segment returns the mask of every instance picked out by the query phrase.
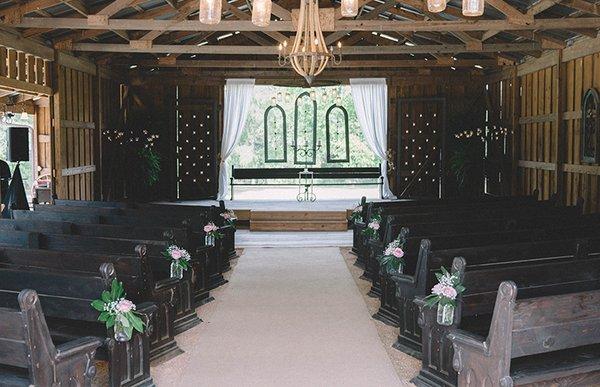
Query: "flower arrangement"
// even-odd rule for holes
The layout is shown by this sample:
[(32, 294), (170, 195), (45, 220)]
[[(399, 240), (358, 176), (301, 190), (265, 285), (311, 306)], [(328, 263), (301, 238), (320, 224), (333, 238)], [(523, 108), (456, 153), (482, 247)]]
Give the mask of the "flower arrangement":
[(456, 297), (465, 291), (465, 287), (463, 286), (459, 277), (455, 274), (448, 272), (446, 268), (442, 266), (441, 271), (435, 274), (439, 282), (432, 288), (432, 294), (431, 294), (425, 298), (426, 304), (427, 306), (432, 307), (437, 304), (438, 305), (437, 322), (442, 325), (450, 325), (453, 323), (454, 311), (456, 304)]
[(362, 220), (362, 214), (363, 208), (360, 204), (354, 208), (350, 216), (350, 221), (354, 222), (354, 223), (363, 221)]
[(189, 262), (191, 257), (188, 251), (176, 245), (171, 245), (161, 254), (169, 259), (171, 259), (174, 264), (181, 267), (183, 270), (187, 270), (189, 267)]
[(362, 231), (364, 235), (371, 239), (375, 238), (378, 234), (382, 217), (381, 216), (381, 211), (376, 211), (371, 217), (371, 219), (366, 228)]
[(383, 254), (379, 260), (382, 267), (385, 267), (388, 272), (398, 272), (402, 273), (405, 263), (404, 257), (405, 253), (403, 249), (405, 242), (404, 238), (399, 237), (388, 244)]
[(235, 228), (235, 223), (237, 219), (237, 218), (233, 210), (229, 209), (219, 215), (224, 219), (224, 224), (227, 225), (231, 226)]
[(204, 231), (207, 235), (212, 237), (216, 239), (219, 239), (223, 237), (223, 234), (219, 232), (219, 227), (212, 222), (209, 222), (208, 224), (204, 226)]
[(100, 313), (98, 320), (105, 323), (107, 329), (114, 328), (114, 336), (117, 341), (130, 341), (134, 329), (140, 333), (144, 333), (144, 323), (136, 311), (136, 305), (131, 301), (127, 299), (121, 282), (113, 278), (110, 291), (103, 291), (100, 299), (94, 300), (90, 305)]

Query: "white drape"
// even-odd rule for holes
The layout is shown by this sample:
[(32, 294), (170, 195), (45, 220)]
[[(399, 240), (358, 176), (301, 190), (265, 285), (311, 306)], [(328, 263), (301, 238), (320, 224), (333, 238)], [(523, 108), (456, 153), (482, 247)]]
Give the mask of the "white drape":
[(249, 108), (252, 98), (255, 79), (228, 79), (226, 83), (224, 95), (223, 137), (221, 147), (221, 155), (219, 175), (218, 201), (226, 199), (229, 189), (229, 168), (227, 161), (239, 140), (243, 131), (247, 117)]
[(350, 79), (352, 95), (358, 120), (365, 136), (367, 142), (371, 149), (381, 161), (381, 173), (383, 177), (383, 198), (390, 199), (396, 198), (390, 189), (387, 174), (387, 135), (388, 121), (387, 117), (388, 101), (388, 97), (386, 80), (382, 78), (366, 78), (362, 79)]

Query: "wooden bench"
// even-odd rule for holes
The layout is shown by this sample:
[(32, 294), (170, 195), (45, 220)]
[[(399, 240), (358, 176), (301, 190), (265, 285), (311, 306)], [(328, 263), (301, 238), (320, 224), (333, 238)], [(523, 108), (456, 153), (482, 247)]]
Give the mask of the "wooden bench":
[(495, 292), (502, 280), (511, 279), (518, 285), (520, 298), (527, 298), (589, 290), (600, 288), (600, 252), (588, 255), (584, 254), (567, 256), (553, 255), (531, 259), (516, 256), (512, 261), (478, 264), (471, 264), (461, 258), (459, 262), (455, 259), (452, 270), (460, 277), (464, 277), (463, 283), (467, 289), (457, 300), (454, 323), (450, 326), (440, 326), (436, 320), (436, 308), (425, 307), (424, 296), (416, 297), (414, 301), (420, 311), (419, 323), (422, 329), (422, 344), (423, 352), (422, 369), (413, 382), (419, 386), (444, 385), (442, 386), (457, 385), (456, 373), (452, 367), (453, 348), (446, 336), (458, 328), (463, 328), (485, 335), (490, 324)]
[(462, 330), (451, 333), (449, 337), (454, 347), (454, 356), (453, 363), (458, 375), (458, 386), (478, 386), (486, 380), (491, 385), (505, 386), (533, 384), (572, 385), (590, 386), (600, 384), (600, 290), (540, 297), (517, 301), (518, 287), (513, 281), (505, 281), (499, 286), (489, 333), (485, 339)]
[[(18, 248), (0, 247), (0, 267), (24, 270), (36, 270), (44, 272), (82, 273), (92, 276), (97, 275), (97, 268), (106, 262), (111, 263), (119, 274), (119, 280), (123, 282), (126, 292), (132, 301), (138, 303), (151, 302), (157, 305), (157, 309), (153, 316), (152, 324), (155, 328), (150, 335), (150, 361), (169, 358), (182, 353), (175, 339), (174, 319), (176, 314), (175, 303), (175, 297), (178, 281), (174, 279), (155, 280), (147, 256), (141, 253), (136, 257), (107, 254), (92, 254), (88, 252), (75, 253), (71, 252)], [(139, 246), (138, 251), (143, 249)]]
[[(383, 187), (383, 180), (380, 167), (347, 167), (343, 168), (331, 167), (315, 167), (307, 166), (308, 171), (314, 173), (314, 179), (321, 180), (327, 179), (342, 180), (347, 180), (351, 179), (360, 180), (375, 180), (371, 182), (352, 183), (344, 182), (337, 183), (319, 182), (314, 183), (315, 186), (330, 186), (355, 185), (376, 185), (380, 187), (380, 197), (383, 197), (382, 191)], [(236, 168), (233, 164), (230, 179), (230, 199), (234, 200), (234, 186), (296, 186), (299, 184), (294, 182), (280, 183), (268, 183), (238, 182), (238, 180), (272, 180), (277, 179), (282, 180), (289, 180), (298, 179), (299, 173), (305, 170), (302, 168)]]
[[(212, 206), (191, 205), (183, 204), (159, 203), (114, 202), (75, 200), (67, 200), (55, 199), (54, 204), (60, 206), (94, 207), (107, 208), (135, 209), (146, 210), (161, 211), (169, 213), (174, 212), (181, 216), (186, 216), (192, 213), (200, 212), (209, 214), (210, 219), (219, 226), (224, 226), (224, 219), (219, 215), (227, 211), (224, 201), (220, 199), (218, 207)], [(235, 245), (235, 229), (230, 227), (224, 227), (222, 231), (225, 233), (223, 243), (231, 259), (236, 256)]]
[(89, 336), (80, 338), (55, 346), (50, 336), (37, 293), (32, 289), (21, 290), (17, 297), (19, 309), (0, 308), (0, 385), (21, 386), (38, 385), (36, 386), (68, 385), (91, 386), (91, 379), (95, 376), (96, 370), (93, 361), (97, 348), (103, 343), (100, 338)]
[(149, 335), (154, 328), (152, 324), (152, 315), (156, 309), (156, 304), (146, 303), (137, 305), (137, 312), (141, 314), (147, 328), (143, 334), (135, 332), (129, 342), (118, 342), (114, 339), (112, 330), (107, 330), (104, 323), (97, 320), (99, 313), (91, 307), (91, 302), (99, 297), (103, 291), (108, 290), (115, 275), (113, 265), (106, 263), (100, 267), (100, 275), (72, 274), (30, 271), (7, 268), (0, 268), (0, 307), (16, 308), (16, 296), (23, 288), (36, 289), (53, 342), (61, 344), (91, 335), (102, 338), (103, 344), (96, 353), (96, 358), (108, 361), (110, 386), (153, 386), (154, 384), (150, 375), (149, 354)]
[[(542, 233), (530, 232), (501, 232), (489, 234), (474, 234), (435, 236), (430, 239), (409, 238), (409, 253), (415, 248), (410, 246), (418, 244), (419, 253), (416, 261), (410, 259), (411, 255), (407, 255), (407, 269), (404, 274), (397, 274), (381, 276), (381, 306), (378, 314), (386, 317), (399, 326), (398, 340), (393, 347), (417, 357), (421, 356), (421, 329), (418, 324), (419, 311), (413, 301), (416, 296), (426, 296), (434, 283), (433, 271), (443, 266), (448, 267), (455, 256), (464, 256), (474, 264), (492, 263), (509, 260), (519, 257), (523, 259), (539, 257), (553, 251), (568, 255), (582, 254), (580, 238), (596, 236), (593, 229), (583, 229), (577, 228), (546, 231)], [(565, 238), (563, 243), (551, 243)], [(600, 249), (596, 241), (593, 250)], [(506, 240), (513, 242), (509, 245), (504, 244)]]
[[(8, 234), (9, 239), (12, 235), (27, 234), (21, 238), (27, 240), (29, 244), (19, 245), (9, 244), (4, 241), (5, 235), (0, 235), (0, 245), (31, 248), (48, 250), (103, 254), (112, 254), (126, 256), (133, 256), (148, 255), (155, 278), (160, 279), (169, 279), (168, 261), (160, 255), (166, 245), (151, 241), (145, 241), (142, 247), (138, 247), (139, 241), (117, 240), (65, 235), (14, 231)], [(174, 329), (176, 334), (198, 325), (201, 321), (196, 314), (189, 269), (181, 280), (176, 280), (175, 302), (176, 312), (174, 322)]]
[[(194, 300), (196, 305), (201, 305), (214, 299), (210, 296), (209, 283), (208, 263), (213, 252), (214, 248), (209, 246), (202, 246), (194, 249), (189, 237), (188, 230), (175, 228), (141, 227), (133, 227), (113, 225), (103, 225), (54, 221), (38, 220), (13, 219), (0, 219), (0, 230), (9, 230), (59, 234), (78, 235), (82, 236), (144, 241), (164, 241), (177, 244), (187, 249), (193, 258), (190, 262), (192, 271), (191, 279), (194, 291)], [(155, 264), (165, 269), (165, 262), (155, 260)]]

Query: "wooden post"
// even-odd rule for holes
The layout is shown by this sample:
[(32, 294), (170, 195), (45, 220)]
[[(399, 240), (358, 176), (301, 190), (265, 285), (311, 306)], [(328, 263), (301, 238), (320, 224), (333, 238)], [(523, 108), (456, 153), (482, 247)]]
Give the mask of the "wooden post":
[(523, 193), (522, 191), (522, 187), (519, 187), (521, 180), (520, 176), (521, 170), (519, 167), (518, 162), (520, 158), (521, 140), (521, 128), (519, 124), (520, 110), (521, 103), (520, 102), (520, 87), (519, 78), (517, 72), (517, 67), (513, 65), (511, 78), (512, 86), (511, 107), (512, 115), (511, 119), (512, 133), (512, 167), (511, 192), (513, 196)]
[(565, 110), (566, 92), (566, 86), (565, 82), (566, 76), (566, 65), (562, 60), (562, 51), (559, 51), (558, 61), (555, 72), (555, 78), (553, 94), (556, 96), (554, 109), (556, 118), (555, 124), (556, 128), (556, 132), (554, 142), (557, 148), (556, 163), (556, 185), (557, 203), (566, 204), (565, 182), (565, 176), (564, 165), (566, 158), (566, 124), (562, 117)]

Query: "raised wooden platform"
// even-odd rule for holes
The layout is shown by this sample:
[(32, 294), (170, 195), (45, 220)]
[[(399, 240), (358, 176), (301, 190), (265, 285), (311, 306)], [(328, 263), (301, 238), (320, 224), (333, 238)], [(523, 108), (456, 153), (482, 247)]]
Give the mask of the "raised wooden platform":
[(252, 210), (250, 213), (250, 231), (344, 231), (348, 229), (347, 218), (347, 214), (346, 210), (334, 211), (271, 211)]

